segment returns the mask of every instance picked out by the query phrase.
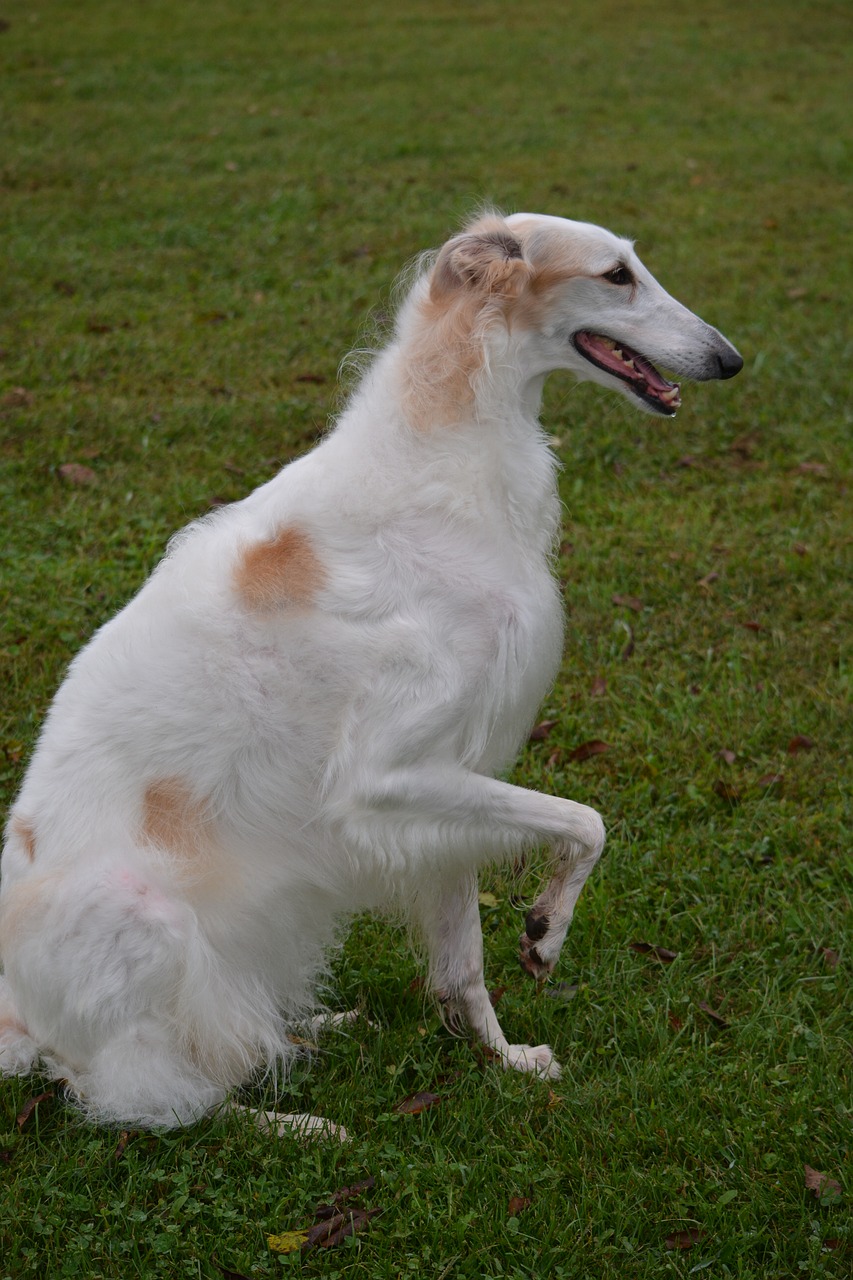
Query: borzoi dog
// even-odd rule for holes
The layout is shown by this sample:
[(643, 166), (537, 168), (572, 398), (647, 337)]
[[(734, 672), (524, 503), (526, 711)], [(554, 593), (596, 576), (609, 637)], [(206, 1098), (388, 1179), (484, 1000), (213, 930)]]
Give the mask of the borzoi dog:
[(138, 1126), (188, 1124), (258, 1071), (282, 1066), (295, 1049), (288, 1033), (312, 1005), (312, 990), (343, 917), (362, 910), (403, 909), (426, 944), (430, 985), (450, 1021), (463, 1026), (504, 1066), (556, 1079), (559, 1068), (550, 1047), (508, 1043), (486, 993), (476, 882), (478, 867), (542, 844), (550, 849), (554, 876), (528, 914), (519, 954), (525, 971), (539, 979), (553, 970), (582, 887), (603, 850), (604, 826), (592, 808), (502, 781), (558, 671), (563, 621), (551, 558), (560, 519), (554, 458), (537, 419), (545, 376), (560, 368), (618, 391), (644, 411), (672, 417), (680, 403), (680, 389), (654, 366), (697, 380), (731, 378), (743, 363), (727, 340), (663, 291), (625, 240), (592, 225), (542, 215), (489, 215), (474, 221), (422, 266), (398, 313), (392, 340), (368, 367), (335, 426), (320, 444), (243, 500), (205, 516), (180, 533), (141, 592), (77, 655), (53, 704), (7, 827), (0, 900), (0, 1066), (8, 1075), (40, 1067), (67, 1082), (88, 1117), (101, 1122)]

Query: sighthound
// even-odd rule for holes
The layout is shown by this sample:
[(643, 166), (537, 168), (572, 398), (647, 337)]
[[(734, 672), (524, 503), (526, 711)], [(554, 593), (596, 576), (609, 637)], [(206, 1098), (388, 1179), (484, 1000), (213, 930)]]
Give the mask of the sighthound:
[(555, 1078), (560, 1070), (550, 1047), (509, 1043), (486, 994), (476, 880), (478, 867), (545, 844), (553, 860), (553, 877), (528, 915), (519, 957), (534, 978), (552, 972), (581, 890), (602, 851), (605, 827), (592, 808), (497, 780), (513, 760), (557, 671), (564, 622), (551, 559), (560, 517), (553, 456), (537, 419), (544, 378), (560, 368), (616, 390), (646, 412), (671, 416), (681, 402), (679, 388), (655, 367), (697, 380), (733, 377), (743, 362), (725, 338), (669, 296), (642, 265), (629, 242), (593, 225), (533, 214), (482, 215), (423, 264), (399, 311), (392, 339), (367, 369), (334, 428), (317, 447), (246, 498), (189, 525), (136, 597), (77, 655), (55, 700), (7, 826), (0, 893), (0, 1069), (10, 1075), (38, 1068), (63, 1079), (92, 1120), (138, 1126), (188, 1123), (216, 1106), (256, 1072), (284, 1065), (294, 1049), (287, 1032), (310, 1012), (314, 985), (343, 916), (386, 907), (406, 914), (426, 944), (430, 984), (451, 1023), (466, 1027), (505, 1066)]

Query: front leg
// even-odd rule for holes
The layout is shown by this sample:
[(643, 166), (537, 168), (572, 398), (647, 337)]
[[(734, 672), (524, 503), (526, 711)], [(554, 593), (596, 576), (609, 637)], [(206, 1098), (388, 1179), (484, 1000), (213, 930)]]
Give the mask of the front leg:
[(535, 902), (526, 917), (525, 930), (520, 939), (519, 959), (523, 969), (538, 981), (548, 976), (554, 969), (572, 919), (575, 906), (585, 883), (600, 856), (601, 849), (593, 848), (584, 849), (576, 847), (555, 851), (556, 869), (548, 885)]
[(423, 937), (428, 951), (430, 987), (440, 1002), (443, 1018), (451, 1030), (467, 1028), (477, 1040), (493, 1051), (504, 1067), (533, 1072), (549, 1079), (557, 1079), (561, 1071), (548, 1045), (530, 1046), (509, 1044), (501, 1028), (485, 986), (483, 963), (483, 943), (479, 911), (476, 874), (470, 873), (442, 886), (420, 888), (412, 908), (413, 918)]

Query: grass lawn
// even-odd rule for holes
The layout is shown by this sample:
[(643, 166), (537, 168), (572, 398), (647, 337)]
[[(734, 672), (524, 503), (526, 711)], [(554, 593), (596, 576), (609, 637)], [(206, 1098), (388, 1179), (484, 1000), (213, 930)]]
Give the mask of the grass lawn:
[[(562, 463), (567, 650), (560, 680), (541, 713), (554, 727), (525, 751), (513, 779), (596, 805), (610, 829), (608, 851), (585, 891), (555, 979), (537, 994), (514, 960), (523, 917), (507, 879), (483, 876), (488, 973), (510, 1039), (551, 1042), (565, 1069), (557, 1086), (499, 1072), (445, 1032), (415, 982), (419, 970), (398, 930), (360, 919), (333, 963), (332, 1007), (360, 1006), (377, 1025), (335, 1035), (285, 1085), (286, 1110), (318, 1112), (346, 1125), (354, 1140), (341, 1148), (266, 1137), (238, 1119), (162, 1136), (86, 1129), (56, 1097), (15, 1122), (40, 1080), (0, 1083), (0, 1280), (65, 1277), (542, 1277), (619, 1280), (696, 1275), (764, 1280), (850, 1276), (853, 1265), (849, 660), (850, 432), (849, 75), (849, 7), (832, 1), (547, 1), (269, 2), (0, 0), (0, 449), (4, 534), (0, 548), (0, 785), (8, 805), (51, 697), (73, 653), (140, 585), (174, 530), (215, 503), (236, 499), (314, 441), (336, 405), (337, 363), (389, 304), (392, 278), (416, 251), (439, 243), (480, 200), (600, 222), (630, 237), (667, 288), (732, 339), (747, 361), (735, 382), (689, 387), (675, 423), (640, 416), (620, 397), (554, 377), (544, 413)], [(266, 1237), (305, 1227), (335, 1189), (374, 1176), (360, 1203), (383, 1212), (340, 1248), (276, 1254)], [(400, 1115), (395, 1104), (422, 1089), (442, 1098), (422, 1114)], [(831, 1177), (820, 1196), (805, 1187), (805, 1165)], [(584, 760), (576, 748), (596, 739), (609, 748)]]

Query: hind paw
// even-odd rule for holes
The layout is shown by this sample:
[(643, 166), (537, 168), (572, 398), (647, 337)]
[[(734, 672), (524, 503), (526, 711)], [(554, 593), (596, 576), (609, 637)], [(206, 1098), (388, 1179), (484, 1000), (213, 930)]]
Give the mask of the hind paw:
[(523, 1045), (508, 1045), (502, 1057), (506, 1067), (535, 1074), (545, 1079), (554, 1080), (559, 1078), (561, 1069), (549, 1045), (541, 1045), (534, 1047)]

